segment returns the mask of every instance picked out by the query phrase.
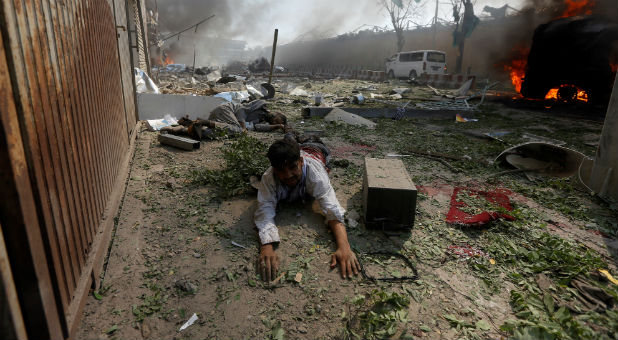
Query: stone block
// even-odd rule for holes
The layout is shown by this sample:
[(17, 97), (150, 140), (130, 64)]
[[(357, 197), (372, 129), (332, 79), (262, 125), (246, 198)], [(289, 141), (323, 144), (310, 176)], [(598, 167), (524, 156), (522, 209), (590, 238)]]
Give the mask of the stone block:
[(189, 138), (168, 134), (159, 134), (158, 139), (161, 144), (166, 145), (172, 146), (178, 148), (189, 151), (200, 148), (200, 142)]
[(365, 158), (365, 167), (363, 189), (363, 207), (365, 223), (368, 228), (390, 230), (409, 229), (413, 227), (416, 212), (417, 190), (408, 173), (401, 159), (387, 159)]

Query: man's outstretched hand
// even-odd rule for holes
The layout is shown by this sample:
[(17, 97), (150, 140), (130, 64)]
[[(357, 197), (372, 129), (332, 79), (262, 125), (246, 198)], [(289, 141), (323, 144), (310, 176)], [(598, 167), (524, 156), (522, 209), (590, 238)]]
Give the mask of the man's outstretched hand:
[(279, 262), (278, 256), (276, 254), (272, 244), (261, 245), (257, 264), (258, 272), (261, 276), (262, 280), (267, 281), (271, 281), (276, 278), (277, 272), (278, 272)]
[(351, 278), (352, 274), (357, 275), (360, 270), (360, 265), (355, 255), (348, 246), (347, 248), (338, 248), (336, 252), (331, 256), (331, 269), (335, 267), (339, 262), (340, 271), (342, 278)]

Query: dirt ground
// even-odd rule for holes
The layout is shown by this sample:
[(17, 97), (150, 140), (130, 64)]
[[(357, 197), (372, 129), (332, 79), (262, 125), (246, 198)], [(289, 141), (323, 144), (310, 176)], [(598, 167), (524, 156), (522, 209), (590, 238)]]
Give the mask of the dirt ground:
[[(501, 142), (477, 138), (464, 132), (510, 131), (502, 140), (513, 145), (524, 141), (523, 134), (530, 133), (565, 141), (566, 145), (592, 157), (603, 125), (602, 120), (576, 118), (554, 111), (550, 113), (517, 109), (489, 101), (474, 116), (479, 122), (456, 123), (453, 116), (396, 120), (376, 119), (377, 129), (330, 125), (318, 118), (302, 119), (301, 104), (291, 102), (294, 98), (279, 94), (269, 106), (286, 114), (296, 130), (324, 130), (324, 142), (332, 149), (335, 160), (349, 160), (331, 168), (330, 177), (340, 202), (347, 211), (350, 243), (363, 262), (368, 273), (375, 276), (404, 276), (411, 273), (403, 261), (395, 257), (380, 258), (360, 255), (372, 251), (398, 252), (410, 260), (418, 271), (418, 279), (400, 282), (376, 282), (357, 277), (345, 281), (328, 264), (334, 248), (334, 241), (314, 203), (284, 205), (279, 209), (276, 220), (282, 240), (278, 250), (285, 275), (275, 284), (261, 283), (254, 270), (259, 240), (251, 218), (255, 208), (255, 190), (229, 198), (219, 197), (214, 185), (197, 185), (190, 174), (197, 169), (221, 169), (226, 166), (221, 151), (234, 144), (234, 138), (203, 142), (199, 150), (187, 152), (158, 144), (157, 133), (141, 127), (122, 206), (117, 220), (101, 289), (88, 297), (77, 338), (118, 339), (241, 339), (321, 339), (344, 338), (410, 338), (429, 339), (522, 337), (534, 327), (546, 327), (559, 339), (574, 335), (613, 338), (618, 333), (618, 325), (606, 322), (616, 313), (615, 303), (606, 311), (573, 313), (569, 322), (576, 320), (581, 328), (568, 327), (548, 303), (546, 296), (553, 296), (557, 305), (581, 304), (565, 278), (574, 261), (587, 269), (607, 268), (616, 277), (615, 261), (618, 253), (616, 208), (582, 191), (574, 179), (542, 178), (533, 182), (518, 173), (488, 178), (492, 174), (506, 169), (486, 164), (507, 147)], [(363, 159), (368, 156), (382, 158), (389, 152), (407, 154), (412, 148), (468, 157), (469, 161), (449, 161), (449, 165), (420, 155), (402, 158), (419, 191), (415, 225), (410, 233), (392, 234), (364, 228), (361, 204)], [(518, 211), (516, 222), (498, 222), (479, 228), (458, 227), (444, 223), (454, 186), (507, 188)], [(380, 298), (376, 292), (395, 293), (407, 300), (388, 333), (380, 333), (378, 326), (370, 329), (372, 302)], [(370, 83), (355, 81), (312, 81), (312, 90), (341, 96)], [(541, 242), (554, 242), (556, 258), (532, 251)], [(466, 245), (482, 251), (480, 256), (460, 257), (452, 249)], [(532, 293), (539, 295), (546, 304), (525, 306), (517, 303), (519, 294), (532, 299)], [(282, 136), (281, 132), (248, 134), (268, 145)], [(388, 94), (389, 89), (407, 84), (379, 83), (374, 92)], [(425, 88), (413, 87), (409, 98), (428, 96)], [(181, 332), (179, 328), (195, 313), (199, 320)], [(521, 312), (526, 308), (540, 313), (531, 319)], [(549, 289), (538, 282), (544, 276), (552, 281)], [(598, 282), (609, 291), (616, 291), (616, 285)], [(534, 325), (533, 318), (549, 324)]]

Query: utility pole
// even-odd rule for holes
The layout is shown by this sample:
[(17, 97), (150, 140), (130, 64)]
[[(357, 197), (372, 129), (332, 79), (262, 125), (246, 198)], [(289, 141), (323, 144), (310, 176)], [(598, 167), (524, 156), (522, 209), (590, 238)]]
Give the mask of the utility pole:
[(274, 65), (275, 59), (276, 50), (278, 34), (278, 29), (275, 29), (274, 34), (274, 38), (272, 52), (270, 68), (270, 71), (268, 84), (271, 84)]
[[(587, 175), (584, 170), (583, 180), (590, 190), (595, 192), (602, 196), (606, 196), (618, 201), (618, 84), (618, 77), (615, 78), (614, 84), (605, 119), (599, 144), (596, 153), (594, 161)], [(585, 160), (580, 170), (582, 171), (586, 162)]]

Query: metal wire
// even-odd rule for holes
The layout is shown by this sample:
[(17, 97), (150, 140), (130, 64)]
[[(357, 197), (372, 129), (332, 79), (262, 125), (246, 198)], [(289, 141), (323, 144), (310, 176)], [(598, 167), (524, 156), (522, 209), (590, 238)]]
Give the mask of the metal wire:
[[(418, 274), (417, 270), (409, 259), (403, 255), (398, 253), (388, 252), (370, 252), (368, 253), (363, 253), (359, 254), (358, 261), (361, 268), (361, 273), (364, 278), (368, 280), (375, 281), (397, 282), (406, 281), (414, 281), (418, 279)], [(414, 274), (413, 276), (391, 277), (386, 277), (380, 278), (369, 276), (366, 272), (362, 262), (361, 258), (365, 256), (369, 256), (372, 255), (382, 255), (393, 256), (401, 258), (406, 264), (413, 272)]]

